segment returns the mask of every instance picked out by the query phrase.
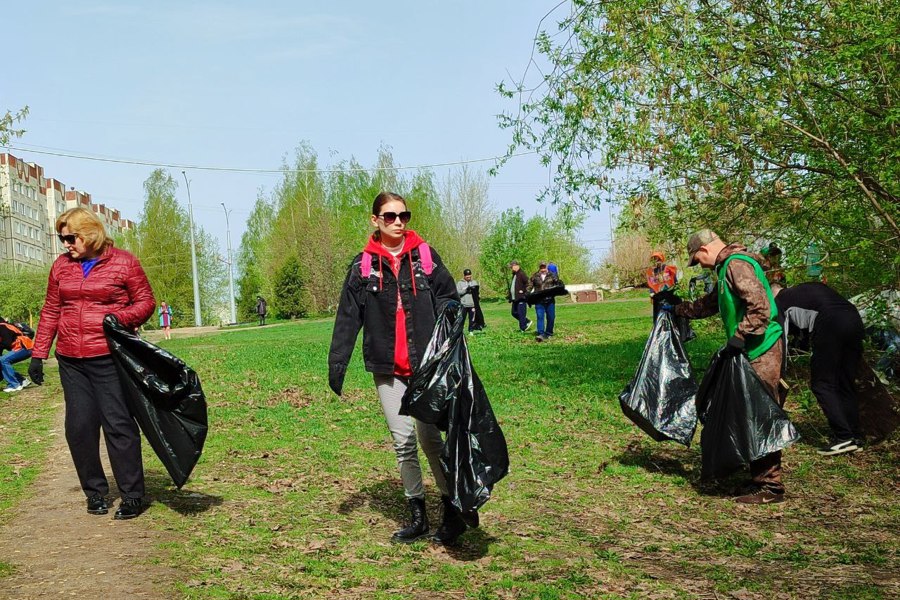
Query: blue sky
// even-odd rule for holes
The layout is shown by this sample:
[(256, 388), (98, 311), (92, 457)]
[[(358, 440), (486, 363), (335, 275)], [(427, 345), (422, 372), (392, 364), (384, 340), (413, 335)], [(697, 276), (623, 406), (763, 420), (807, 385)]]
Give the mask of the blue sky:
[[(46, 175), (92, 194), (94, 201), (118, 208), (128, 217), (136, 220), (143, 205), (143, 184), (153, 167), (97, 162), (39, 154), (34, 150), (67, 151), (95, 156), (197, 165), (273, 169), (304, 139), (318, 152), (321, 164), (352, 156), (370, 167), (381, 143), (390, 147), (398, 165), (432, 164), (491, 157), (504, 153), (510, 136), (497, 126), (496, 114), (516, 107), (495, 92), (497, 82), (521, 75), (527, 64), (538, 22), (557, 2), (520, 1), (400, 2), (110, 2), (22, 2), (6, 12), (4, 30), (5, 61), (0, 86), (0, 111), (30, 106), (26, 135), (12, 144), (32, 151), (12, 150), (13, 154), (44, 166)], [(236, 247), (258, 190), (273, 188), (278, 175), (188, 171), (196, 221), (225, 244), (224, 202), (231, 210), (232, 238)], [(532, 156), (514, 158), (490, 183), (490, 199), (497, 211), (520, 205), (530, 214), (554, 211), (534, 200), (549, 174)], [(580, 236), (599, 259), (609, 241), (607, 209), (592, 214)], [(181, 185), (178, 199), (187, 204), (180, 169), (170, 169)], [(436, 167), (435, 173), (442, 178), (448, 170)]]

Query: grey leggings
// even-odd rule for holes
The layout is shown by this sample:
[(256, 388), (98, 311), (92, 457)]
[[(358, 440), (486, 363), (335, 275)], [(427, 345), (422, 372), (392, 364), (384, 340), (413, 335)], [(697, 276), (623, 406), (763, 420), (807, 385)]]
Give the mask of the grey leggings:
[(374, 379), (384, 415), (391, 434), (406, 498), (424, 498), (425, 494), (422, 479), (422, 473), (418, 457), (417, 438), (426, 456), (437, 485), (443, 495), (448, 495), (447, 483), (440, 468), (439, 459), (443, 444), (440, 431), (436, 426), (420, 422), (409, 416), (403, 416), (399, 414), (402, 399), (407, 387), (406, 380), (392, 375), (374, 374)]

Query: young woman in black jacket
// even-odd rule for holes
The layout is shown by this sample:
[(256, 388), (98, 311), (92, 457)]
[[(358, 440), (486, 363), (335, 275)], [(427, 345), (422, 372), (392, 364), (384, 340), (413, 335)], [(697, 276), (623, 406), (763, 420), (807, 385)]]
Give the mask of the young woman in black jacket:
[(421, 469), (418, 458), (417, 437), (426, 455), (443, 500), (443, 521), (432, 538), (437, 543), (451, 546), (466, 529), (467, 522), (476, 527), (477, 513), (462, 515), (450, 502), (448, 485), (440, 469), (439, 457), (443, 443), (440, 432), (436, 427), (399, 414), (400, 404), (410, 377), (418, 366), (431, 335), (439, 311), (448, 300), (459, 300), (454, 280), (437, 255), (418, 234), (405, 227), (412, 217), (404, 199), (396, 193), (382, 192), (375, 198), (370, 219), (376, 229), (363, 251), (352, 260), (343, 288), (337, 312), (329, 356), (329, 385), (336, 394), (341, 394), (345, 372), (360, 329), (363, 328), (363, 352), (366, 371), (372, 372), (382, 407), (393, 441), (401, 476), (411, 513), (411, 523), (393, 534), (392, 541), (410, 543), (429, 534)]

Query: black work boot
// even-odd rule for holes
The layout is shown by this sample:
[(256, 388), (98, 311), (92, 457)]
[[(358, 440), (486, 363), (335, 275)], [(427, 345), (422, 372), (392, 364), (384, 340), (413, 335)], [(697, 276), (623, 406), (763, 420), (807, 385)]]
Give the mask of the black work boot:
[(443, 511), (442, 522), (440, 526), (432, 538), (432, 541), (441, 545), (451, 546), (455, 545), (459, 536), (467, 530), (466, 524), (461, 517), (460, 512), (452, 503), (449, 496), (442, 496)]
[(410, 498), (409, 504), (411, 515), (411, 521), (409, 525), (395, 532), (391, 537), (391, 541), (397, 543), (411, 543), (429, 534), (429, 524), (427, 518), (425, 503), (424, 499), (420, 498)]

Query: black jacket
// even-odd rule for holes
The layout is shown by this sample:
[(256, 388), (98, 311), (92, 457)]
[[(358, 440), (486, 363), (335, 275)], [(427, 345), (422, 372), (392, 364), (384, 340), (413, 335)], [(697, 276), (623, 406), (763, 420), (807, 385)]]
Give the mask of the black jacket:
[[(507, 297), (508, 301), (525, 301), (526, 299), (527, 290), (529, 283), (528, 277), (520, 267), (519, 270), (513, 273), (513, 279), (515, 282), (515, 293), (511, 295), (511, 289), (507, 289)], [(512, 279), (510, 283), (512, 285)]]
[[(353, 259), (344, 283), (336, 316), (329, 356), (329, 384), (338, 395), (342, 387), (345, 372), (353, 351), (360, 328), (363, 328), (363, 356), (366, 370), (375, 373), (391, 375), (394, 371), (395, 339), (398, 287), (406, 316), (406, 328), (410, 365), (415, 372), (431, 336), (437, 316), (445, 303), (450, 300), (459, 301), (455, 281), (432, 247), (433, 270), (429, 276), (425, 274), (420, 263), (417, 249), (412, 250), (412, 262), (404, 253), (399, 271), (399, 281), (388, 266), (381, 267), (379, 256), (372, 257), (372, 274), (364, 281), (361, 275), (362, 252)], [(415, 272), (415, 291), (410, 276), (411, 263)], [(383, 279), (379, 282), (378, 272), (383, 273)]]

